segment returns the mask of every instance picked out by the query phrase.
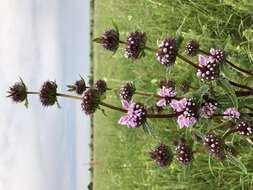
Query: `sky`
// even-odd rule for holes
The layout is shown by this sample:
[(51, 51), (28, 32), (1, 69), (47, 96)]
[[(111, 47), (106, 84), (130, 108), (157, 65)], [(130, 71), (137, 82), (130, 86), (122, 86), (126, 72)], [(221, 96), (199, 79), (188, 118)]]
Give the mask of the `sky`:
[(16, 104), (6, 97), (6, 92), (11, 85), (17, 81), (20, 75), (30, 91), (38, 91), (45, 80), (56, 80), (59, 92), (66, 92), (66, 85), (72, 83), (79, 78), (80, 73), (86, 80), (89, 72), (89, 0), (0, 0), (0, 6), (0, 130), (0, 190), (85, 190), (90, 180), (89, 169), (89, 161), (90, 151), (89, 147), (90, 139), (90, 119), (82, 113), (80, 107), (80, 102), (72, 100), (58, 99), (62, 108), (58, 110), (57, 106), (46, 108), (42, 107), (37, 96), (29, 96), (29, 108), (27, 109), (21, 104)]

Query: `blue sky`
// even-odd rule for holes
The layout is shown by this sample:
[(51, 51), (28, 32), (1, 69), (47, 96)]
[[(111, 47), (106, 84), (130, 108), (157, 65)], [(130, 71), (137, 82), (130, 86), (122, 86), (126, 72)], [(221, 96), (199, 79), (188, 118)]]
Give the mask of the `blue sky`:
[(9, 86), (18, 80), (18, 76), (22, 77), (29, 89), (34, 91), (39, 89), (45, 80), (56, 80), (60, 91), (66, 91), (66, 85), (75, 81), (80, 74), (87, 78), (89, 70), (89, 0), (7, 0), (0, 2), (0, 71), (1, 78), (0, 85), (0, 137), (0, 190), (54, 190), (58, 189), (65, 190), (85, 190), (90, 179), (88, 170), (90, 131), (89, 118), (81, 112), (79, 102), (58, 98), (63, 109), (59, 109), (55, 106), (47, 108), (41, 107), (38, 97), (34, 96), (29, 98), (30, 102), (29, 109), (25, 109), (22, 105), (13, 103), (5, 97)]

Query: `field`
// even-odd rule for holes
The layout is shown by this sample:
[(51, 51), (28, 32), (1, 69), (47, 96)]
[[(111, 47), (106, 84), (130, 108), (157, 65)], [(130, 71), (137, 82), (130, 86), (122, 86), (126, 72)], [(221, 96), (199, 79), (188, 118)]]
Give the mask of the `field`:
[[(188, 167), (184, 167), (174, 161), (171, 166), (163, 169), (156, 166), (149, 158), (149, 151), (159, 142), (171, 144), (176, 137), (184, 136), (190, 140), (190, 129), (179, 129), (175, 121), (166, 119), (162, 122), (155, 120), (149, 122), (153, 130), (152, 136), (145, 133), (142, 128), (132, 129), (116, 124), (122, 114), (105, 109), (106, 117), (100, 110), (95, 114), (93, 120), (93, 186), (94, 190), (131, 190), (135, 189), (152, 190), (217, 190), (237, 190), (241, 189), (248, 190), (253, 189), (253, 147), (245, 140), (240, 139), (236, 136), (230, 140), (237, 143), (236, 148), (239, 154), (237, 160), (220, 162), (214, 159), (207, 154), (197, 154), (192, 164)], [(253, 58), (253, 0), (237, 1), (233, 0), (125, 0), (95, 0), (93, 14), (94, 25), (93, 32), (94, 37), (100, 36), (104, 30), (112, 27), (112, 20), (118, 25), (122, 40), (126, 37), (128, 32), (138, 30), (146, 32), (148, 38), (147, 45), (151, 47), (156, 47), (159, 41), (168, 36), (173, 36), (180, 31), (184, 38), (183, 46), (189, 39), (195, 39), (199, 41), (203, 49), (207, 50), (212, 47), (221, 47), (226, 49), (231, 60), (244, 68), (253, 68), (252, 64)], [(199, 87), (203, 84), (196, 78), (194, 70), (179, 59), (171, 71), (166, 71), (163, 66), (159, 64), (152, 53), (147, 52), (145, 57), (136, 61), (126, 59), (122, 48), (115, 54), (105, 51), (99, 44), (93, 44), (93, 71), (94, 79), (105, 79), (109, 87), (117, 89), (126, 81), (134, 81), (138, 91), (156, 92), (157, 88), (153, 81), (164, 79), (175, 79), (178, 87), (183, 80), (191, 81), (191, 86)], [(244, 84), (253, 85), (252, 79), (242, 75), (227, 66), (225, 74), (228, 78), (232, 78)], [(114, 90), (108, 92), (106, 101), (114, 105), (120, 106), (120, 102)], [(135, 100), (139, 100), (147, 104), (154, 103), (152, 99), (135, 96)], [(213, 124), (207, 122), (199, 128), (203, 130)], [(195, 63), (198, 58), (194, 58)]]

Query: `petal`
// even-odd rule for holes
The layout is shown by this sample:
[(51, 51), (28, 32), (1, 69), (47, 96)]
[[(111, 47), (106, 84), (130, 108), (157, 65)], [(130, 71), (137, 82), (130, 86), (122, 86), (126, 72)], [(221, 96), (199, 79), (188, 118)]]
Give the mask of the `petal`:
[(184, 128), (185, 126), (185, 120), (186, 118), (182, 115), (180, 115), (177, 120), (177, 122), (180, 128)]
[(207, 61), (205, 56), (201, 55), (199, 55), (199, 65), (206, 66)]
[(162, 98), (164, 99), (160, 99), (157, 103), (156, 105), (160, 107), (165, 106), (166, 106), (166, 99)]
[(129, 117), (130, 116), (126, 115), (124, 116), (123, 116), (119, 119), (118, 124), (125, 125), (127, 125), (129, 121)]
[(123, 100), (121, 101), (122, 103), (122, 107), (126, 109), (128, 109), (130, 105), (130, 104), (127, 100)]

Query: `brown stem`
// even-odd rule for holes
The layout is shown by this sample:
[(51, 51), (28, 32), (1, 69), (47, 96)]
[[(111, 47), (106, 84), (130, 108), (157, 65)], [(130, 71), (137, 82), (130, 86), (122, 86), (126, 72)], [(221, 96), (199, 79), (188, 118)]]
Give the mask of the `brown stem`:
[(41, 94), (38, 92), (34, 92), (28, 91), (27, 94)]
[[(225, 60), (227, 64), (228, 64), (232, 67), (240, 71), (249, 75), (253, 76), (253, 71), (249, 71), (245, 69), (243, 69), (237, 66), (230, 61), (226, 59), (227, 60)], [(206, 55), (211, 55), (209, 53), (201, 49), (199, 49), (200, 52)]]
[(178, 113), (173, 113), (171, 114), (147, 114), (147, 118), (165, 118), (163, 119), (168, 118), (174, 118), (178, 116)]
[(249, 96), (253, 95), (253, 92), (251, 91), (236, 91), (235, 93), (237, 97), (242, 97)]
[(117, 107), (103, 102), (100, 102), (99, 104), (105, 107), (118, 111), (122, 112), (127, 113), (127, 110), (126, 110), (122, 108)]
[(83, 98), (79, 96), (77, 96), (69, 95), (60, 93), (56, 93), (56, 96), (59, 96), (73, 99), (80, 100)]
[(135, 91), (136, 96), (137, 95), (146, 96), (150, 96), (148, 97), (152, 96), (158, 98), (163, 98), (163, 97), (156, 94), (143, 92), (137, 91)]
[(191, 61), (185, 57), (179, 54), (177, 55), (178, 57), (179, 58), (192, 66), (197, 69), (203, 69), (201, 67), (195, 64)]
[(252, 88), (248, 86), (237, 83), (233, 81), (228, 80), (231, 85), (241, 88), (249, 90), (252, 90)]

